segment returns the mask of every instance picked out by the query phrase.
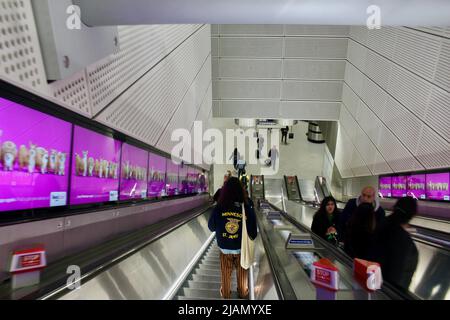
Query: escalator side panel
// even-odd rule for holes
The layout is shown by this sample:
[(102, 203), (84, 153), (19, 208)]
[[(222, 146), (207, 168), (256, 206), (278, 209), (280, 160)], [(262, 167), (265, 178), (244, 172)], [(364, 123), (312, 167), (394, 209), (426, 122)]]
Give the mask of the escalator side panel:
[(209, 214), (203, 214), (163, 237), (155, 241), (126, 259), (113, 266), (87, 282), (82, 284), (78, 290), (70, 291), (59, 299), (65, 300), (119, 300), (134, 299), (138, 300), (145, 299), (163, 299), (184, 272), (186, 267), (211, 235), (207, 227)]

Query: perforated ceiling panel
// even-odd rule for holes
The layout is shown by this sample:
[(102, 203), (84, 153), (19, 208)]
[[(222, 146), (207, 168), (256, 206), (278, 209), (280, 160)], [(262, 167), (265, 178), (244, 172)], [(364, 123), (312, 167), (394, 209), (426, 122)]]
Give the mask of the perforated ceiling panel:
[(348, 45), (347, 60), (360, 70), (364, 72), (366, 67), (367, 51), (367, 49), (356, 42), (350, 39), (348, 42)]
[(421, 134), (419, 140), (419, 144), (418, 149), (416, 153), (416, 157), (421, 161), (427, 169), (444, 168), (450, 167), (450, 144), (440, 137), (432, 130), (429, 128), (424, 126)]
[(356, 117), (358, 107), (360, 99), (358, 97), (349, 86), (345, 83), (344, 82), (343, 89), (343, 98), (342, 100), (348, 110), (353, 116), (354, 117)]
[(348, 151), (348, 147), (351, 143), (346, 135), (344, 130), (341, 125), (339, 125), (336, 145), (336, 149), (335, 162), (338, 169), (342, 177), (345, 178), (353, 177), (353, 173), (350, 168), (350, 157)]
[(393, 27), (384, 26), (380, 29), (368, 30), (367, 46), (371, 48), (380, 54), (391, 59), (394, 55), (397, 43), (397, 28)]
[(208, 90), (211, 82), (211, 63), (210, 56), (204, 62), (188, 90), (184, 96), (180, 104), (171, 116), (171, 119), (164, 131), (162, 133), (156, 145), (160, 149), (170, 152), (172, 148), (177, 142), (172, 142), (171, 137), (174, 130), (183, 129), (190, 131), (203, 102), (208, 100), (207, 95), (210, 91)]
[(394, 66), (392, 70), (391, 80), (387, 91), (394, 97), (407, 107), (407, 108), (420, 117), (423, 117), (425, 113), (425, 106), (427, 105), (429, 96), (431, 91), (431, 84), (425, 80), (418, 77), (398, 66)]
[(355, 40), (362, 44), (366, 44), (367, 43), (368, 35), (368, 31), (367, 27), (363, 26), (351, 26), (350, 29), (350, 38)]
[(442, 26), (441, 27), (437, 26), (429, 26), (425, 27), (417, 27), (413, 28), (415, 29), (429, 33), (444, 37), (450, 38), (450, 27), (446, 27)]
[(386, 112), (380, 117), (387, 126), (403, 143), (411, 153), (415, 152), (417, 148), (418, 138), (420, 134), (423, 125), (424, 125), (422, 121), (409, 111), (404, 108), (401, 104), (391, 97), (387, 102)]
[(52, 82), (48, 86), (52, 93), (55, 98), (77, 109), (82, 113), (87, 116), (91, 117), (91, 108), (87, 83), (86, 78), (85, 70), (83, 70), (70, 77), (63, 80)]
[(419, 74), (430, 81), (433, 80), (434, 74), (438, 59), (441, 42), (441, 40), (437, 37), (417, 32), (408, 29), (400, 28), (397, 31), (397, 43), (395, 55), (395, 61), (406, 68)]
[(68, 78), (48, 84), (42, 57), (31, 4), (30, 0), (23, 0), (19, 1), (11, 0), (0, 0), (0, 75), (4, 78), (25, 89), (38, 94), (67, 108), (87, 116), (91, 116), (90, 104), (88, 90), (86, 81), (85, 70), (80, 70), (79, 72)]
[[(348, 64), (346, 70), (345, 81), (349, 88), (344, 85), (343, 100), (353, 115), (357, 99), (353, 91), (363, 100), (359, 102), (356, 118), (358, 123), (381, 153), (375, 157), (377, 163), (368, 165), (372, 173), (389, 172), (380, 157), (384, 158), (394, 172), (399, 172), (429, 168), (444, 168), (449, 166), (444, 156), (448, 157), (450, 130), (449, 112), (450, 108), (450, 99), (448, 89), (448, 82), (450, 71), (450, 44), (447, 48), (449, 39), (406, 28), (384, 28), (367, 32), (352, 26), (350, 36), (354, 41), (349, 40)], [(355, 142), (356, 147), (364, 156), (368, 150), (362, 150), (366, 144)], [(354, 66), (361, 66), (361, 61), (366, 61), (365, 69)], [(430, 144), (426, 144), (426, 139), (430, 139)], [(370, 112), (365, 104), (371, 108)]]
[(380, 135), (377, 144), (376, 144), (381, 153), (386, 160), (390, 167), (396, 172), (401, 172), (419, 170), (423, 170), (424, 168), (413, 156), (400, 142), (394, 135), (390, 130), (383, 125), (380, 129)]
[(426, 116), (425, 120), (427, 124), (439, 133), (444, 138), (450, 143), (450, 93), (445, 91), (438, 88), (433, 88), (429, 101), (429, 104), (426, 112)]
[(117, 94), (123, 92), (191, 34), (195, 31), (192, 25), (183, 25), (179, 26), (167, 25), (153, 25), (151, 26), (125, 26), (119, 27), (119, 34), (120, 50), (115, 54), (100, 62), (88, 67), (87, 69), (90, 92), (92, 99), (93, 114), (97, 114), (104, 107), (117, 97)]
[(450, 39), (443, 39), (438, 64), (436, 69), (434, 81), (444, 89), (450, 92)]
[(0, 0), (0, 69), (1, 75), (16, 82), (20, 83), (24, 86), (40, 91), (45, 90), (46, 81), (44, 68), (41, 56), (39, 42), (36, 30), (31, 4), (29, 0)]
[[(210, 53), (210, 26), (204, 26), (180, 45), (177, 49), (155, 66), (119, 97), (99, 116), (98, 120), (104, 122), (113, 127), (152, 145), (155, 145), (186, 94), (203, 65), (205, 64)], [(209, 78), (211, 75), (210, 60), (208, 60), (209, 68)]]

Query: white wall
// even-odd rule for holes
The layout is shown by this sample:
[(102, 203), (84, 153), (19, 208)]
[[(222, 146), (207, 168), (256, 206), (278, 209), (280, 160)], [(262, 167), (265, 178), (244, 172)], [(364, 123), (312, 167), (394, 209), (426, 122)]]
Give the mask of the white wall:
[(450, 59), (450, 38), (441, 32), (440, 28), (426, 28), (427, 33), (409, 28), (398, 28), (384, 27), (380, 30), (369, 31), (366, 27), (351, 27), (346, 70), (336, 154), (336, 163), (343, 177), (352, 177), (450, 167)]
[(257, 115), (261, 118), (273, 118), (323, 120), (338, 120), (347, 53), (347, 46), (349, 27), (345, 26), (264, 25), (212, 25), (212, 48), (214, 117), (251, 118)]
[[(85, 68), (68, 78), (48, 84), (46, 76), (30, 0), (0, 0), (0, 28), (2, 32), (0, 40), (0, 74), (1, 78), (59, 104), (63, 107), (93, 119), (167, 152), (171, 152), (170, 134), (174, 128), (184, 128), (191, 130), (194, 120), (204, 120), (207, 127), (207, 122), (211, 117), (211, 42), (209, 25), (172, 25), (118, 26), (120, 50), (113, 54)], [(92, 50), (92, 48), (80, 48), (80, 50)]]

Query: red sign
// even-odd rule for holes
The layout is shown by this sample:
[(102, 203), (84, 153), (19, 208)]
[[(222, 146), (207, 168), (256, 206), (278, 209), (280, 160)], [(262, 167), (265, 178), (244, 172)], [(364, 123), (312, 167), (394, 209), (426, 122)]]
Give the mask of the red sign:
[(25, 268), (29, 267), (40, 266), (41, 264), (41, 255), (40, 253), (38, 254), (32, 254), (21, 256), (20, 257), (20, 267)]
[(46, 260), (46, 254), (45, 249), (41, 247), (37, 247), (37, 248), (15, 251), (13, 253), (10, 266), (10, 272), (15, 273), (13, 274), (36, 271), (43, 268), (47, 265)]
[(321, 282), (325, 284), (330, 285), (332, 280), (331, 279), (331, 272), (321, 269), (316, 268), (315, 271), (316, 281)]

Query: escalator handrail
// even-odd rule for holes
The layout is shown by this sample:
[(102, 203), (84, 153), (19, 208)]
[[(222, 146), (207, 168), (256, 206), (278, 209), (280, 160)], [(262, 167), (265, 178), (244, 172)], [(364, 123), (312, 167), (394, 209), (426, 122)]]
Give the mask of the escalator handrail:
[[(353, 259), (351, 258), (341, 250), (323, 239), (315, 234), (306, 226), (292, 217), (288, 213), (281, 210), (276, 206), (270, 203), (269, 203), (274, 209), (278, 211), (291, 223), (299, 229), (303, 229), (310, 233), (315, 242), (317, 242), (325, 248), (325, 250), (330, 251), (339, 259), (341, 263), (342, 263), (353, 270)], [(410, 292), (405, 292), (398, 289), (392, 285), (384, 281), (382, 287), (382, 291), (386, 294), (392, 299), (413, 300), (419, 300), (420, 298), (414, 294)]]
[[(272, 248), (264, 228), (259, 218), (258, 217), (257, 221), (259, 229), (259, 233), (261, 237), (271, 271), (274, 281), (276, 291), (280, 300), (296, 300), (297, 298), (296, 294), (289, 281), (286, 274), (284, 272), (282, 268), (277, 268), (275, 267), (281, 265)], [(260, 213), (259, 209), (257, 213)]]
[[(141, 243), (133, 246), (125, 252), (112, 259), (106, 259), (107, 261), (100, 263), (98, 266), (87, 272), (85, 272), (79, 281), (87, 282), (101, 273), (107, 269), (125, 260), (134, 254), (138, 252), (149, 245), (162, 238), (168, 234), (174, 231), (187, 223), (197, 218), (212, 208), (214, 204), (210, 204), (200, 209), (194, 214), (188, 218), (175, 223), (175, 225), (169, 227), (159, 232), (155, 235)], [(45, 294), (41, 294), (39, 298), (43, 300), (52, 298), (58, 296), (64, 295), (64, 292), (68, 290), (68, 284), (65, 284)], [(24, 297), (25, 299), (29, 299), (29, 297)]]

